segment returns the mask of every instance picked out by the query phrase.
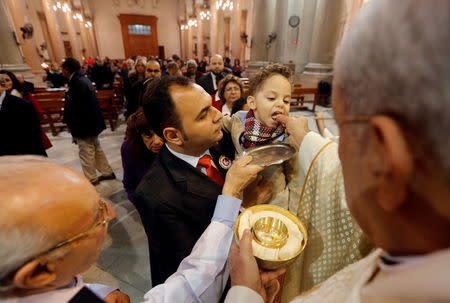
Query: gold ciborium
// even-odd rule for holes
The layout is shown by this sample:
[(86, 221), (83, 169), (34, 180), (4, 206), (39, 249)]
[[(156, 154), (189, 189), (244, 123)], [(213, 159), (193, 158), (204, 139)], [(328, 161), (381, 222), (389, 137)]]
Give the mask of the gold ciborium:
[[(258, 219), (251, 228), (252, 235), (254, 240), (261, 245), (271, 248), (278, 248), (283, 246), (289, 238), (289, 234), (286, 225), (281, 220), (269, 216)], [(284, 267), (295, 260), (301, 253), (304, 249), (307, 243), (307, 230), (299, 219), (289, 211), (277, 206), (264, 204), (262, 205), (256, 205), (249, 208), (246, 210), (251, 210), (253, 214), (264, 211), (272, 211), (280, 214), (286, 217), (296, 224), (303, 236), (300, 248), (296, 255), (292, 256), (291, 258), (274, 260), (260, 258), (256, 256), (255, 257), (260, 268), (268, 270), (273, 270), (282, 267)], [(236, 240), (240, 241), (239, 232), (239, 224), (243, 213), (240, 214), (236, 222), (234, 230)]]

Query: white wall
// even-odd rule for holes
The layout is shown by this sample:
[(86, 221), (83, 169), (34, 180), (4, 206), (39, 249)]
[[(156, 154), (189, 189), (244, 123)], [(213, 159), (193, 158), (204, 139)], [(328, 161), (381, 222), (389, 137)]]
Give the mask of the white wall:
[[(180, 48), (178, 18), (177, 14), (178, 10), (178, 0), (148, 1), (139, 1), (136, 5), (134, 1), (122, 0), (113, 1), (109, 0), (94, 0), (93, 5), (94, 25), (100, 57), (119, 58), (125, 58), (121, 28), (118, 15), (123, 14), (133, 14), (154, 16), (158, 17), (157, 25), (158, 37), (158, 45), (164, 45), (166, 57), (176, 54), (180, 55)], [(133, 3), (131, 6), (127, 3)]]

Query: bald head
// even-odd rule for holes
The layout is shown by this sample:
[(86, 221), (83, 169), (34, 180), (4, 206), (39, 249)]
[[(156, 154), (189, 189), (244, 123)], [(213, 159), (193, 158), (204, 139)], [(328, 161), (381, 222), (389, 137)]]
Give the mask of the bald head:
[(0, 158), (0, 210), (0, 258), (1, 262), (0, 267), (0, 286), (4, 285), (4, 275), (18, 268), (26, 262), (53, 247), (57, 244), (87, 230), (93, 225), (98, 212), (100, 195), (85, 177), (72, 169), (53, 163), (41, 157), (33, 156), (10, 156)]
[(224, 68), (224, 64), (223, 59), (221, 55), (215, 54), (217, 55), (212, 56), (210, 63), (211, 67), (211, 71), (216, 74), (218, 74), (222, 72)]

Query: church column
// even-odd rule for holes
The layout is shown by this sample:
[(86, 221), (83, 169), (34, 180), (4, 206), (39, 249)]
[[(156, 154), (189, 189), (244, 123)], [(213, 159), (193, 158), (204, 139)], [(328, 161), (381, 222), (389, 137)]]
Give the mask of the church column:
[(214, 56), (213, 55), (218, 53), (218, 21), (219, 12), (214, 1), (211, 4), (211, 11), (210, 32), (210, 56)]
[(72, 13), (68, 11), (63, 13), (64, 15), (67, 31), (69, 36), (69, 40), (71, 45), (73, 57), (81, 62), (81, 48), (78, 42), (77, 37), (76, 31), (74, 25)]
[(207, 20), (202, 20), (200, 17), (201, 8), (197, 6), (196, 11), (197, 21), (198, 25), (197, 30), (197, 55), (199, 59), (203, 58), (204, 54), (203, 53), (203, 31), (204, 25), (203, 23)]
[[(187, 55), (187, 59), (191, 59), (193, 58), (194, 50), (193, 33), (193, 25), (189, 26), (188, 27), (188, 32), (187, 30), (188, 38), (188, 45), (187, 49), (188, 51)], [(191, 20), (190, 18), (189, 20)]]
[(82, 44), (82, 56), (89, 58), (87, 57), (95, 58), (95, 57), (90, 48), (89, 38), (88, 38), (85, 26), (84, 25), (83, 18), (77, 18), (80, 32), (80, 36)]
[(231, 27), (230, 29), (231, 18), (229, 17), (225, 17), (224, 20), (225, 27), (224, 42), (224, 56), (226, 57), (230, 57), (230, 35)]
[(90, 26), (86, 27), (87, 35), (90, 42), (92, 53), (94, 57), (98, 57), (99, 55), (98, 49), (97, 46), (97, 42), (94, 29), (94, 26), (93, 21)]
[(2, 44), (0, 48), (0, 69), (4, 69), (9, 70), (15, 73), (21, 73), (25, 76), (29, 78), (34, 76), (29, 73), (30, 67), (25, 64), (24, 63), (20, 48), (19, 48), (13, 35), (14, 29), (14, 25), (11, 17), (9, 13), (9, 9), (5, 1), (0, 1), (0, 41), (2, 41)]
[(305, 68), (304, 74), (309, 74), (327, 76), (332, 75), (332, 66), (336, 47), (341, 34), (342, 26), (341, 18), (344, 10), (344, 0), (318, 0), (317, 3), (316, 12), (309, 62)]
[(259, 0), (254, 2), (253, 15), (252, 19), (253, 25), (251, 36), (253, 41), (251, 55), (251, 61), (268, 61), (268, 51), (266, 47), (266, 44), (269, 34), (271, 34), (274, 28), (275, 16), (276, 1), (266, 0)]
[(232, 59), (241, 57), (242, 42), (240, 37), (242, 32), (241, 24), (242, 18), (241, 0), (234, 0), (234, 6), (232, 15), (231, 30), (231, 57)]
[(53, 2), (50, 0), (42, 0), (42, 4), (48, 27), (53, 53), (58, 64), (61, 64), (63, 59), (65, 58), (65, 50), (58, 22), (56, 18), (55, 12), (53, 9)]
[[(8, 0), (10, 11), (15, 25), (16, 33), (18, 39), (22, 44), (21, 46), (23, 53), (25, 61), (30, 67), (32, 73), (41, 75), (45, 74), (40, 66), (41, 62), (38, 52), (36, 44), (35, 38), (33, 37), (29, 39), (23, 39), (21, 35), (22, 35), (20, 28), (26, 24), (26, 23), (30, 23), (30, 20), (27, 9), (26, 10), (25, 0)], [(37, 77), (38, 80), (43, 77)]]

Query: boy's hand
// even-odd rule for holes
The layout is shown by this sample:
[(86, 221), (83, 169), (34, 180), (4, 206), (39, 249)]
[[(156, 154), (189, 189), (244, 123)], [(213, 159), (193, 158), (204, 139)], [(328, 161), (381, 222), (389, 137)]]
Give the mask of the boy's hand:
[(290, 135), (289, 140), (290, 145), (298, 151), (303, 139), (309, 131), (308, 122), (307, 118), (299, 116), (277, 115), (276, 120), (284, 125), (286, 129), (286, 132)]

